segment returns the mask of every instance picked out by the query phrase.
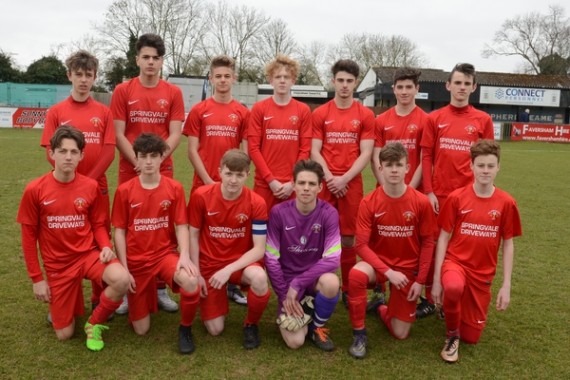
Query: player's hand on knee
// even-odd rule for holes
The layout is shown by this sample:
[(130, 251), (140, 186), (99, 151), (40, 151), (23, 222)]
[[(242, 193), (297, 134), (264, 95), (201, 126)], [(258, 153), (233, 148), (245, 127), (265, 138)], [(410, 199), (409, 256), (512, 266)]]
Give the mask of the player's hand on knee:
[(303, 316), (303, 310), (301, 305), (297, 299), (298, 293), (296, 290), (290, 287), (288, 290), (286, 297), (283, 303), (284, 310), (287, 315), (291, 315), (299, 317)]
[(40, 281), (33, 284), (33, 292), (37, 300), (48, 303), (51, 302), (51, 295), (49, 287), (46, 281), (44, 279)]
[(301, 329), (312, 321), (312, 314), (304, 314), (301, 316), (289, 315), (283, 312), (278, 317), (276, 321), (280, 328), (293, 332), (297, 331)]
[(103, 247), (100, 253), (100, 259), (101, 263), (106, 263), (110, 261), (115, 258), (116, 258), (116, 255), (115, 254), (110, 247)]
[(185, 270), (188, 274), (188, 275), (197, 277), (199, 272), (197, 267), (196, 266), (190, 259), (187, 255), (185, 255), (181, 254), (177, 264), (176, 271)]
[(417, 300), (421, 294), (423, 287), (424, 286), (416, 282), (414, 282), (410, 288), (410, 289), (407, 296), (407, 300), (410, 301), (417, 301)]
[(224, 268), (214, 273), (214, 274), (209, 280), (210, 285), (215, 289), (221, 289), (228, 281), (230, 277), (231, 273), (225, 268)]
[(314, 310), (314, 297), (310, 296), (306, 296), (299, 302), (295, 300), (295, 301), (300, 307), (302, 311), (300, 315), (289, 314), (283, 309), (276, 322), (282, 328), (289, 331), (294, 332), (300, 330), (311, 322)]
[(403, 288), (407, 285), (409, 281), (406, 275), (401, 272), (392, 270), (393, 269), (389, 269), (385, 274), (385, 275), (391, 283), (392, 284), (398, 289), (402, 289)]

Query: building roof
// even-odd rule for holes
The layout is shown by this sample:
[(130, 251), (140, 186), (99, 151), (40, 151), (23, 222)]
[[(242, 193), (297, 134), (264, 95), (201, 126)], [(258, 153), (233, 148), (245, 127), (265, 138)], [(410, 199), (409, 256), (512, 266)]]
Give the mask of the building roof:
[[(570, 89), (570, 76), (560, 75), (536, 75), (488, 72), (477, 72), (477, 82), (479, 85), (502, 86), (530, 87), (539, 88)], [(418, 68), (422, 73), (419, 82), (429, 82), (444, 83), (446, 82), (450, 72), (438, 69), (422, 68)], [(374, 70), (380, 82), (385, 83), (392, 83), (394, 73), (397, 68), (393, 67), (373, 67)]]

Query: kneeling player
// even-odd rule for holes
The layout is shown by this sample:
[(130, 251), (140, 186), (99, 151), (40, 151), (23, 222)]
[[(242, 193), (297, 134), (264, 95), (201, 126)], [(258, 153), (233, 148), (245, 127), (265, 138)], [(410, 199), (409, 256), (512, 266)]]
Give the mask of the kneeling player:
[(507, 193), (494, 186), (494, 180), (499, 170), (500, 146), (492, 140), (480, 140), (471, 146), (471, 166), (474, 176), (474, 183), (451, 193), (444, 204), (438, 218), (441, 230), (437, 245), (432, 293), (435, 303), (443, 303), (446, 327), (446, 341), (440, 356), (447, 362), (456, 362), (458, 358), (459, 339), (470, 344), (476, 344), (479, 340), (486, 323), (488, 307), (491, 300), (491, 285), (496, 271), (498, 250), (503, 239), (503, 282), (497, 296), (496, 307), (498, 311), (506, 310), (509, 304), (514, 250), (513, 238), (522, 234), (520, 218), (515, 200)]
[(378, 311), (382, 320), (392, 335), (398, 339), (404, 339), (408, 337), (411, 326), (416, 317), (416, 302), (422, 291), (433, 255), (436, 223), (435, 215), (427, 197), (404, 183), (409, 168), (407, 151), (400, 142), (386, 144), (380, 152), (379, 160), (380, 164), (379, 172), (382, 177), (383, 185), (364, 198), (359, 207), (357, 222), (357, 251), (362, 260), (353, 267), (349, 274), (349, 312), (354, 334), (353, 343), (349, 350), (350, 354), (357, 358), (362, 358), (366, 355), (367, 341), (365, 325), (366, 301), (366, 290), (379, 282), (390, 281), (390, 297), (387, 305), (379, 306)]
[[(306, 334), (320, 348), (326, 351), (334, 350), (334, 344), (328, 336), (328, 330), (323, 327), (332, 314), (338, 301), (340, 283), (335, 271), (339, 268), (341, 248), (338, 211), (328, 203), (316, 197), (321, 190), (324, 173), (322, 166), (315, 161), (305, 160), (295, 164), (293, 174), (294, 188), (296, 198), (274, 206), (270, 214), (265, 258), (265, 262), (272, 286), (278, 297), (278, 323), (287, 317), (296, 317), (298, 321), (304, 318), (304, 323), (288, 329), (282, 323), (279, 330), (287, 346), (294, 349), (303, 345)], [(306, 295), (314, 296), (314, 310), (306, 315), (299, 301)], [(303, 326), (311, 317), (313, 322)]]
[(195, 190), (191, 197), (188, 209), (190, 224), (190, 249), (191, 259), (198, 268), (201, 290), (200, 315), (209, 334), (218, 336), (224, 329), (225, 316), (229, 313), (226, 292), (227, 282), (252, 288), (248, 295), (247, 312), (243, 331), (244, 337), (243, 344), (246, 349), (252, 349), (258, 347), (260, 343), (258, 325), (270, 297), (266, 274), (260, 262), (263, 257), (266, 240), (267, 212), (265, 201), (258, 195), (244, 186), (249, 174), (250, 160), (246, 153), (237, 149), (231, 149), (222, 156), (219, 171), (222, 182), (203, 186)]
[(197, 308), (199, 297), (197, 271), (189, 256), (189, 236), (184, 189), (180, 183), (160, 173), (160, 167), (168, 148), (166, 142), (155, 134), (143, 133), (134, 140), (133, 146), (140, 175), (120, 185), (116, 192), (113, 204), (112, 222), (115, 227), (115, 244), (119, 258), (130, 274), (130, 282), (128, 298), (129, 306), (129, 318), (135, 332), (140, 335), (146, 334), (150, 328), (150, 314), (158, 310), (155, 278), (159, 278), (167, 283), (174, 292), (181, 291), (181, 323), (179, 329), (179, 351), (184, 354), (192, 353), (194, 349), (190, 326)]
[[(53, 171), (31, 182), (24, 191), (17, 218), (22, 227), (22, 246), (29, 276), (33, 282), (33, 289), (36, 299), (48, 303), (56, 335), (61, 340), (70, 339), (74, 332), (76, 315), (82, 315), (84, 311), (82, 279), (87, 278), (105, 288), (100, 298), (100, 302), (84, 326), (87, 337), (86, 344), (89, 350), (98, 351), (104, 347), (102, 332), (109, 328), (103, 324), (119, 305), (128, 287), (128, 273), (113, 253), (106, 226), (106, 214), (97, 181), (76, 173), (76, 169), (84, 154), (85, 140), (83, 133), (72, 126), (65, 125), (58, 128), (50, 139), (49, 157), (55, 163)], [(47, 280), (43, 278), (36, 247), (38, 242)]]

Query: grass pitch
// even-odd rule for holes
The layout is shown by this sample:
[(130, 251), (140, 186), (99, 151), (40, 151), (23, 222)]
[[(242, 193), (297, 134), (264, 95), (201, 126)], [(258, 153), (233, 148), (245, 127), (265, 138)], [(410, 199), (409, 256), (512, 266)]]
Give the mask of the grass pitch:
[[(568, 225), (570, 218), (570, 145), (523, 142), (502, 144), (503, 155), (497, 184), (516, 198), (522, 215), (523, 236), (515, 240), (515, 261), (512, 283), (511, 305), (505, 313), (496, 312), (491, 304), (488, 326), (477, 346), (460, 345), (460, 363), (453, 365), (444, 364), (438, 356), (444, 340), (444, 323), (432, 317), (416, 322), (408, 340), (395, 341), (375, 317), (368, 316), (369, 354), (365, 360), (355, 360), (346, 352), (353, 339), (347, 312), (340, 303), (328, 326), (337, 349), (331, 353), (321, 352), (309, 342), (297, 351), (286, 349), (274, 322), (275, 302), (274, 297), (260, 324), (262, 344), (258, 350), (246, 351), (241, 346), (241, 325), (246, 309), (231, 303), (226, 330), (220, 337), (209, 337), (200, 323), (195, 323), (194, 332), (197, 349), (191, 356), (180, 356), (177, 351), (177, 330), (179, 315), (160, 312), (152, 317), (152, 329), (146, 337), (138, 337), (132, 332), (125, 317), (116, 316), (105, 336), (106, 348), (100, 353), (89, 352), (85, 347), (85, 339), (81, 328), (86, 318), (78, 318), (76, 336), (67, 342), (58, 342), (46, 320), (47, 306), (34, 300), (30, 281), (27, 276), (20, 246), (20, 231), (15, 219), (23, 187), (31, 180), (49, 170), (44, 151), (39, 145), (41, 130), (0, 129), (1, 187), (0, 200), (0, 379), (98, 378), (102, 379), (161, 378), (235, 379), (326, 378), (465, 378), (488, 379), (570, 378), (568, 362), (570, 355), (570, 311), (569, 302), (570, 236)], [(186, 143), (185, 138), (175, 153), (176, 177), (189, 190), (192, 172), (186, 156)], [(116, 160), (108, 174), (111, 190), (116, 188)], [(365, 171), (366, 191), (375, 186), (368, 167)], [(500, 267), (493, 288), (495, 295), (501, 283)], [(90, 291), (85, 281), (87, 300)]]

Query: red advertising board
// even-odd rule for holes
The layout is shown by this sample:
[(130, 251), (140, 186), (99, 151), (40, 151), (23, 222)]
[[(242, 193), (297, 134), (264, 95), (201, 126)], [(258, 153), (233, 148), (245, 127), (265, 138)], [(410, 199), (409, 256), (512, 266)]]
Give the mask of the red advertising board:
[(539, 124), (533, 123), (513, 123), (511, 133), (511, 141), (538, 141), (551, 142), (570, 143), (570, 125)]
[(42, 127), (45, 122), (47, 108), (31, 108), (21, 107), (16, 110), (12, 116), (12, 124), (13, 128), (25, 128)]

